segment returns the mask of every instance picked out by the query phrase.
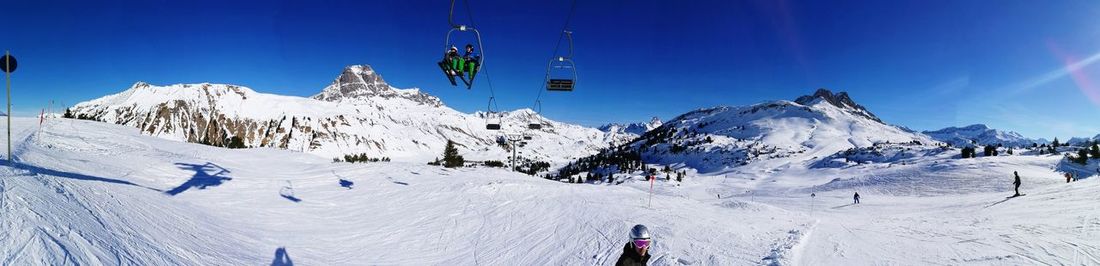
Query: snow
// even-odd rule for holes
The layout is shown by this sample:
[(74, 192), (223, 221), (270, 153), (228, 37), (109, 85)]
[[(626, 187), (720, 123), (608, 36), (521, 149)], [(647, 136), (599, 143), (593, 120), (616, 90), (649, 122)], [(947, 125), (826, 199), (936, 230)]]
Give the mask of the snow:
[[(848, 149), (872, 146), (881, 143), (920, 143), (924, 145), (933, 145), (935, 141), (922, 134), (909, 132), (901, 128), (883, 123), (864, 109), (841, 108), (823, 99), (811, 100), (804, 97), (799, 98), (804, 104), (781, 100), (747, 106), (733, 107), (723, 106), (696, 110), (679, 116), (635, 141), (633, 147), (647, 146), (646, 142), (657, 141), (642, 156), (648, 161), (663, 164), (681, 163), (706, 173), (717, 173), (731, 170), (732, 166), (750, 165), (760, 169), (774, 169), (800, 165), (814, 164), (818, 160)], [(656, 139), (657, 133), (666, 133), (675, 130), (667, 140)], [(671, 149), (673, 144), (688, 147), (682, 152), (675, 152)]]
[(641, 122), (628, 124), (610, 123), (597, 128), (602, 131), (613, 134), (627, 134), (632, 135), (635, 137), (642, 135), (647, 132), (660, 127), (663, 123), (658, 117), (654, 117), (648, 122)]
[[(15, 118), (13, 136), (14, 166), (0, 166), (0, 232), (0, 265), (113, 264), (160, 265), (184, 264), (251, 265), (290, 261), (301, 265), (424, 264), (559, 265), (613, 265), (627, 240), (627, 230), (636, 223), (646, 224), (654, 237), (653, 265), (692, 265), (1045, 264), (1100, 265), (1100, 175), (1067, 184), (1058, 172), (1065, 169), (1060, 156), (1004, 156), (957, 159), (944, 155), (842, 167), (813, 168), (796, 163), (801, 157), (783, 157), (721, 172), (703, 172), (690, 168), (684, 182), (657, 180), (651, 205), (647, 204), (650, 183), (635, 176), (620, 184), (567, 184), (489, 168), (448, 169), (411, 162), (344, 164), (309, 154), (269, 148), (231, 150), (175, 141), (141, 134), (135, 127), (88, 121), (55, 118), (39, 129), (35, 118)], [(1020, 172), (1024, 196), (1009, 199), (1012, 171)], [(781, 129), (807, 126), (804, 119), (768, 125)], [(862, 205), (849, 204), (854, 190), (863, 196)], [(351, 189), (340, 186), (340, 179), (354, 182)], [(791, 136), (797, 140), (814, 140), (812, 136)], [(763, 165), (788, 164), (766, 170)]]
[[(243, 86), (207, 83), (160, 86), (139, 82), (123, 92), (76, 104), (72, 109), (75, 116), (85, 116), (94, 120), (135, 127), (148, 134), (171, 140), (199, 143), (208, 140), (216, 144), (230, 137), (239, 137), (247, 147), (269, 147), (309, 153), (331, 160), (345, 155), (366, 153), (371, 158), (385, 157), (404, 162), (426, 163), (438, 157), (449, 139), (472, 160), (506, 160), (512, 153), (511, 149), (497, 144), (496, 139), (508, 135), (527, 135), (533, 137), (521, 150), (525, 159), (549, 162), (554, 165), (570, 161), (576, 157), (592, 154), (612, 143), (626, 142), (634, 136), (607, 134), (596, 129), (550, 120), (529, 109), (498, 113), (488, 116), (483, 111), (472, 114), (463, 113), (446, 106), (437, 98), (414, 89), (399, 89), (388, 85), (374, 69), (364, 64), (345, 67), (332, 83), (310, 98), (260, 93)], [(501, 123), (504, 128), (500, 131), (486, 130), (485, 125), (490, 122)], [(527, 130), (529, 123), (543, 124), (542, 130)]]
[(939, 141), (945, 142), (957, 147), (968, 147), (980, 145), (997, 145), (999, 144), (1011, 147), (1029, 147), (1033, 144), (1044, 144), (1049, 143), (1043, 139), (1032, 139), (1024, 137), (1020, 134), (1012, 131), (1004, 131), (990, 128), (982, 124), (976, 124), (963, 127), (950, 127), (933, 131), (922, 132)]

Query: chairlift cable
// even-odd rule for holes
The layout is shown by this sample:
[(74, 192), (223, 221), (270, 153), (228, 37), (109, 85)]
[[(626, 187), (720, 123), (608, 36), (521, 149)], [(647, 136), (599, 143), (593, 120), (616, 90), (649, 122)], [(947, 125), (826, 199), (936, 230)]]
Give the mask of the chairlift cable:
[[(487, 69), (483, 69), (483, 64), (478, 64), (478, 71), (484, 74), (486, 82), (490, 91), (490, 101), (487, 107), (488, 111), (486, 119), (488, 126), (492, 124), (491, 122), (494, 115), (497, 116), (497, 130), (499, 130), (499, 124), (502, 118), (500, 114), (494, 114), (493, 108), (498, 112), (501, 110), (499, 107), (498, 101), (495, 96), (495, 91), (492, 84), (490, 75)], [(468, 0), (464, 4), (471, 27), (476, 24)], [(483, 47), (481, 47), (481, 54), (482, 58), (485, 58), (485, 52)], [(479, 37), (478, 43), (483, 46)], [(453, 0), (452, 1), (452, 17), (453, 15)]]
[[(490, 99), (494, 99), (495, 99), (495, 91), (494, 91), (490, 76), (487, 70), (482, 70), (482, 64), (478, 64), (478, 72), (483, 72), (486, 81), (489, 87), (490, 91)], [(476, 23), (474, 20), (471, 9), (469, 5), (469, 0), (466, 0), (464, 4), (471, 26), (475, 25)], [(485, 52), (483, 47), (480, 48), (482, 49), (480, 52), (482, 58), (485, 58)], [(456, 0), (452, 0), (451, 14), (453, 20), (453, 7)], [(495, 100), (493, 100), (492, 103), (497, 110), (500, 110), (497, 105)], [(480, 44), (481, 40), (478, 40)], [(454, 25), (452, 20), (452, 25)]]
[[(573, 0), (573, 4), (570, 4), (569, 11), (569, 15), (565, 15), (565, 24), (561, 28), (561, 34), (565, 34), (566, 31), (569, 31), (569, 24), (573, 19), (573, 14), (576, 10), (576, 0)], [(558, 35), (558, 44), (553, 45), (553, 53), (550, 57), (558, 56), (558, 50), (561, 46), (562, 35)], [(538, 89), (538, 95), (534, 97), (536, 102), (542, 99), (543, 82), (546, 82), (546, 80), (542, 80), (539, 84)], [(572, 57), (572, 46), (573, 38), (574, 37), (570, 36), (570, 57)]]

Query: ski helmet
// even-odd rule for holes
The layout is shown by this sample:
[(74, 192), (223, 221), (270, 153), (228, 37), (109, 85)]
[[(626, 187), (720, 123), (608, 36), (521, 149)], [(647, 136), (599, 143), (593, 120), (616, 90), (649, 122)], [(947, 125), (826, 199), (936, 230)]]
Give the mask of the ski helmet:
[(649, 239), (651, 238), (649, 233), (647, 227), (641, 224), (637, 224), (631, 229), (630, 233), (630, 237), (633, 239)]

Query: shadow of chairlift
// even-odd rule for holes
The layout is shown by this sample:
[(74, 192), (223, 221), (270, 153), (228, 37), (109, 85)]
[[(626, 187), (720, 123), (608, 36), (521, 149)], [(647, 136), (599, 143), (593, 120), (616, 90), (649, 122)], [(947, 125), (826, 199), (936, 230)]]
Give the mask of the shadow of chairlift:
[(340, 186), (348, 189), (351, 190), (354, 183), (354, 182), (344, 179), (339, 179), (339, 182)]
[(287, 185), (281, 188), (279, 193), (282, 197), (287, 199), (293, 202), (299, 202), (303, 201), (300, 198), (296, 197), (291, 183), (288, 179), (287, 184)]

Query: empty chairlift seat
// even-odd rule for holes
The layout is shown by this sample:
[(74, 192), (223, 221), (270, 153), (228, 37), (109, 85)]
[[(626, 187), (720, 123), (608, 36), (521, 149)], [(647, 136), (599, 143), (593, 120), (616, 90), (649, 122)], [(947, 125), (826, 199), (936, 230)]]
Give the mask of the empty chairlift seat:
[(572, 91), (575, 85), (575, 81), (571, 79), (549, 79), (547, 83), (547, 90), (552, 91)]

